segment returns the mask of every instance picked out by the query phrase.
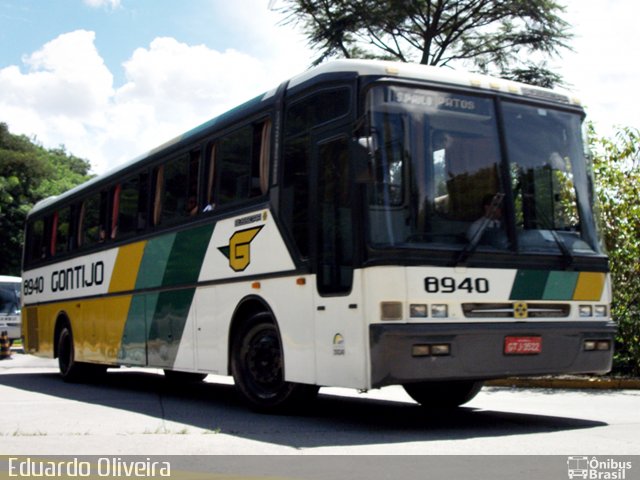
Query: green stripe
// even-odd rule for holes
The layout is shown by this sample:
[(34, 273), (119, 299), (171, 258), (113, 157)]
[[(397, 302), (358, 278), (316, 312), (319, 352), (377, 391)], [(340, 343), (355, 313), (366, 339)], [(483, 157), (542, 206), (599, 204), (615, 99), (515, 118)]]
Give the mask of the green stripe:
[(158, 295), (155, 310), (148, 334), (148, 365), (153, 366), (173, 366), (186, 323), (191, 304), (195, 293), (195, 289), (183, 289), (185, 290), (164, 291)]
[(510, 300), (538, 300), (542, 299), (545, 291), (545, 286), (550, 272), (543, 270), (518, 270), (514, 282), (510, 296)]
[[(119, 358), (124, 364), (145, 365), (162, 367), (173, 366), (195, 292), (195, 287), (177, 290), (173, 290), (134, 295), (129, 310), (124, 330)], [(140, 289), (194, 285), (197, 281), (212, 234), (214, 225), (205, 225), (181, 232), (166, 234), (152, 239), (147, 242), (136, 280), (135, 288)]]
[[(153, 314), (153, 310), (147, 311), (147, 305), (151, 304), (148, 299), (152, 295), (135, 295), (132, 299), (124, 329), (119, 359), (123, 363), (129, 365), (147, 365), (146, 343), (148, 336), (148, 331), (146, 318), (152, 318)], [(154, 304), (152, 308), (156, 308)]]
[(173, 247), (167, 260), (166, 267), (162, 283), (163, 286), (168, 286), (184, 284), (191, 284), (197, 282), (204, 258), (213, 230), (213, 225), (205, 225), (200, 227), (186, 231), (181, 232), (176, 235)]
[(518, 270), (514, 281), (510, 295), (510, 300), (550, 300), (554, 301), (563, 300), (572, 300), (579, 280), (579, 272), (554, 271), (534, 270)]
[(549, 275), (545, 288), (543, 296), (543, 300), (571, 300), (578, 280), (579, 272), (570, 272), (552, 271)]
[(148, 240), (141, 263), (135, 287), (136, 289), (151, 288), (162, 286), (168, 260), (174, 245), (176, 234), (172, 233)]

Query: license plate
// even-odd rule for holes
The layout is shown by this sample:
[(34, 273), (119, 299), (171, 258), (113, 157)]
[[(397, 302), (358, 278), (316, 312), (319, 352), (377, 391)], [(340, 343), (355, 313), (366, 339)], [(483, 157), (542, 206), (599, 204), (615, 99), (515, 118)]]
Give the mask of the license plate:
[(538, 336), (509, 336), (505, 338), (504, 347), (504, 353), (507, 355), (533, 355), (540, 354), (542, 350), (542, 338)]

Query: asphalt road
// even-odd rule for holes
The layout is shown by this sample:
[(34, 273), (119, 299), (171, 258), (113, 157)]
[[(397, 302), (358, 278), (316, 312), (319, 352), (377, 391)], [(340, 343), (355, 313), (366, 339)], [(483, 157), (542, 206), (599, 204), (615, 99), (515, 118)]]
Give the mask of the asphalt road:
[[(158, 371), (123, 369), (110, 371), (101, 384), (65, 384), (59, 379), (55, 362), (15, 353), (11, 359), (0, 362), (0, 455), (243, 455), (421, 455), (640, 455), (640, 390), (570, 390), (487, 387), (469, 404), (449, 413), (430, 414), (409, 399), (400, 387), (391, 387), (362, 394), (348, 390), (332, 388), (321, 389), (318, 401), (306, 412), (293, 415), (264, 415), (251, 412), (240, 403), (229, 379), (209, 376), (204, 383), (177, 386), (169, 384)], [(640, 463), (634, 471), (640, 474)]]

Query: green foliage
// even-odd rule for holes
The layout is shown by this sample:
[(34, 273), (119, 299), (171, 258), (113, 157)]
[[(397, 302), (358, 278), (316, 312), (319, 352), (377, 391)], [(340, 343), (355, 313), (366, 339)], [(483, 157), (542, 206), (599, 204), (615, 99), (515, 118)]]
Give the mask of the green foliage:
[(34, 143), (25, 136), (14, 135), (10, 133), (6, 124), (0, 122), (0, 253), (0, 273), (7, 275), (19, 275), (25, 220), (28, 212), (36, 202), (49, 196), (58, 195), (89, 178), (88, 173), (91, 166), (88, 162), (67, 153), (63, 147), (55, 149), (46, 149)]
[(569, 48), (566, 42), (573, 36), (568, 32), (569, 24), (560, 17), (566, 9), (554, 0), (459, 0), (453, 1), (427, 0), (287, 0), (279, 10), (286, 15), (285, 23), (301, 24), (311, 46), (317, 49), (320, 54), (313, 64), (318, 64), (330, 57), (390, 59), (439, 66), (462, 62), (477, 71), (544, 86), (551, 86), (560, 82), (560, 77), (546, 68), (544, 61), (537, 64), (532, 60), (535, 55), (545, 59), (558, 54), (561, 49)]
[(620, 128), (613, 139), (595, 136), (592, 128), (590, 145), (594, 155), (594, 168), (597, 195), (600, 203), (602, 224), (605, 242), (610, 258), (613, 286), (612, 316), (617, 322), (619, 327), (614, 364), (614, 373), (628, 374), (636, 376), (640, 375), (640, 177), (640, 130), (633, 128)]

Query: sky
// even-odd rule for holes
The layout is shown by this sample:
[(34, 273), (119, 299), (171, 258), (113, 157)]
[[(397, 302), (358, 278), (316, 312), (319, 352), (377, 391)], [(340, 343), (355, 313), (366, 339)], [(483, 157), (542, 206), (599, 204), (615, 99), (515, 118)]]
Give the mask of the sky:
[[(27, 135), (49, 149), (63, 145), (69, 153), (90, 160), (93, 173), (102, 173), (149, 150), (223, 112), (278, 85), (282, 81), (307, 69), (314, 56), (303, 35), (292, 26), (282, 24), (282, 15), (268, 8), (279, 0), (54, 0), (0, 0), (0, 121), (8, 124), (11, 133)], [(638, 59), (640, 3), (635, 0), (564, 0), (568, 10), (564, 17), (573, 27), (572, 51), (550, 62), (581, 100), (600, 135), (613, 135), (614, 126), (640, 127), (640, 63)]]

